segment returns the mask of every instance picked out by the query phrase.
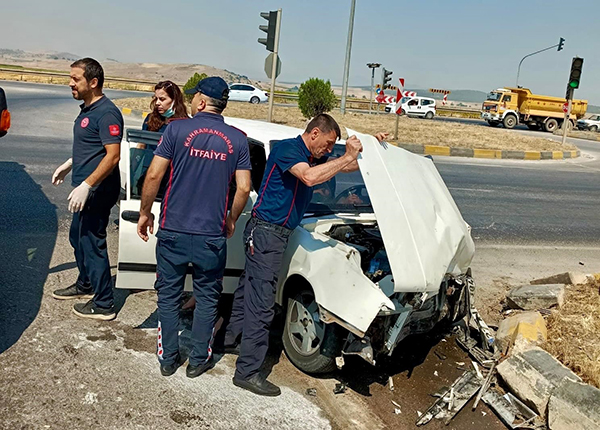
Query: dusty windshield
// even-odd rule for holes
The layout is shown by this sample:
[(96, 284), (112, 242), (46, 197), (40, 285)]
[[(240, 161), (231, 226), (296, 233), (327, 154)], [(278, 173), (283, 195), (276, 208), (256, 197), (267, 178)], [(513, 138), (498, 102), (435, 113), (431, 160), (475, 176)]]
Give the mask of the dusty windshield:
[[(372, 212), (371, 202), (361, 174), (358, 170), (350, 173), (340, 173), (327, 182), (313, 187), (313, 196), (307, 211), (307, 215), (319, 214)], [(336, 158), (344, 154), (345, 150), (345, 145), (335, 145), (333, 152), (330, 154), (329, 159)]]
[(502, 95), (502, 93), (494, 92), (492, 92), (487, 95), (487, 100), (490, 101), (498, 101), (501, 99)]

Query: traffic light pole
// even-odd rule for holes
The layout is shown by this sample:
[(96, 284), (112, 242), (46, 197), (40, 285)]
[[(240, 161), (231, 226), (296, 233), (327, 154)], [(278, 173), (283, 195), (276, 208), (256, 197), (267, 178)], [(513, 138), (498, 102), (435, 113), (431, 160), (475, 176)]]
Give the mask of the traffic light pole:
[(271, 83), (269, 102), (268, 115), (267, 122), (272, 122), (274, 98), (276, 76), (277, 72), (278, 56), (278, 52), (279, 40), (282, 9), (278, 9), (277, 14), (277, 18), (275, 32), (274, 48), (273, 52), (274, 56), (273, 61), (271, 75), (272, 78)]
[(522, 58), (518, 66), (518, 69), (516, 81), (516, 86), (518, 89), (518, 86), (520, 71), (521, 66), (524, 60), (525, 59), (529, 57), (548, 50), (561, 46), (561, 44), (559, 43), (544, 49), (531, 53)]
[(371, 68), (372, 72), (371, 83), (370, 89), (369, 108), (369, 114), (373, 113), (372, 112), (373, 91), (374, 85), (374, 80), (375, 68)]
[(351, 7), (349, 24), (347, 42), (345, 61), (344, 71), (341, 100), (340, 109), (342, 114), (345, 114), (348, 83), (350, 63), (351, 52), (353, 31), (354, 18), (355, 12), (355, 4), (356, 0), (351, 0)]
[(563, 147), (566, 143), (566, 140), (568, 132), (570, 118), (571, 110), (572, 112), (572, 107), (573, 89), (569, 88), (568, 89), (568, 108), (563, 121), (563, 132), (562, 143)]

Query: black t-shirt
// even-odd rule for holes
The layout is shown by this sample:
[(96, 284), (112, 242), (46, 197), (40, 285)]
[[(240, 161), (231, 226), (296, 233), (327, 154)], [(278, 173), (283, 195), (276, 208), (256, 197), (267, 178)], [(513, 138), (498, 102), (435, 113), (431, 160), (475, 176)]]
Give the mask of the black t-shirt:
[[(81, 105), (81, 111), (74, 124), (72, 185), (77, 186), (90, 176), (107, 153), (103, 145), (120, 143), (122, 138), (124, 121), (121, 112), (107, 97), (103, 97), (89, 106)], [(119, 170), (116, 166), (113, 171), (103, 182), (109, 181), (119, 185)]]

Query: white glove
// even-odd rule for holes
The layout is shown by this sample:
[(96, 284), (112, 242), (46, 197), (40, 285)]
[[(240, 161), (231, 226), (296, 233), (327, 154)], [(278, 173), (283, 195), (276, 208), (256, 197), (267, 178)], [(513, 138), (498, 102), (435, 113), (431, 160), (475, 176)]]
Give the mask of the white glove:
[(68, 160), (56, 169), (52, 177), (52, 182), (54, 185), (58, 185), (64, 182), (64, 179), (69, 172), (71, 171), (72, 167), (72, 159), (68, 159)]
[(69, 202), (68, 208), (70, 212), (74, 213), (82, 210), (88, 197), (91, 186), (84, 181), (71, 192), (68, 198)]

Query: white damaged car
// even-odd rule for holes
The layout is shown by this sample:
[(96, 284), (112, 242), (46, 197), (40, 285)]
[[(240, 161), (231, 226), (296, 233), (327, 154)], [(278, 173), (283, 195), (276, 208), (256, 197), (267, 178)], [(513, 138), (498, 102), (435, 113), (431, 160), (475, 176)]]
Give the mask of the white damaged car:
[[(469, 310), (469, 289), (473, 287), (469, 267), (474, 254), (474, 245), (470, 232), (447, 188), (431, 160), (390, 145), (378, 143), (374, 137), (348, 130), (349, 135), (356, 134), (365, 147), (358, 160), (360, 171), (339, 174), (327, 183), (317, 186), (306, 216), (290, 237), (279, 279), (277, 301), (286, 311), (283, 343), (286, 354), (297, 367), (308, 373), (328, 372), (335, 368), (335, 358), (344, 354), (356, 354), (373, 364), (380, 354), (390, 355), (405, 336), (429, 331), (441, 320), (452, 322), (462, 319)], [(137, 236), (136, 225), (139, 214), (141, 190), (145, 174), (160, 134), (129, 129), (122, 146), (121, 172), (125, 196), (120, 205), (119, 256), (116, 287), (128, 289), (153, 289), (156, 268), (154, 235), (146, 244)], [(233, 294), (244, 266), (243, 227), (250, 216), (262, 178), (270, 147), (278, 141), (301, 134), (303, 130), (259, 121), (226, 118), (227, 123), (247, 132), (251, 156), (253, 190), (233, 236), (228, 243), (228, 254), (224, 280), (224, 293)], [(345, 152), (344, 141), (336, 145), (331, 156), (340, 156)], [(152, 209), (158, 223), (161, 192)], [(187, 277), (186, 289), (191, 290), (191, 277)]]

